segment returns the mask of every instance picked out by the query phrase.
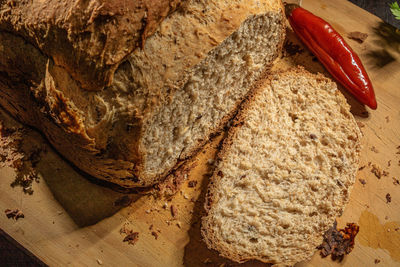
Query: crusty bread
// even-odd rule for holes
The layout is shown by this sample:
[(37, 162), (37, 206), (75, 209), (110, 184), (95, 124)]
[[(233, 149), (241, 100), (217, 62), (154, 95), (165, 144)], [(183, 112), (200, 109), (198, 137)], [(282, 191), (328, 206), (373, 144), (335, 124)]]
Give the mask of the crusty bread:
[[(79, 168), (96, 177), (127, 187), (146, 187), (158, 182), (206, 142), (210, 135), (218, 131), (229, 118), (248, 92), (251, 85), (271, 64), (280, 51), (284, 37), (284, 16), (281, 0), (186, 0), (176, 11), (172, 12), (180, 1), (153, 1), (163, 4), (154, 11), (160, 13), (155, 22), (160, 27), (143, 44), (143, 49), (133, 49), (138, 42), (137, 38), (130, 39), (122, 33), (136, 34), (147, 29), (140, 25), (127, 29), (121, 26), (121, 40), (117, 41), (120, 28), (112, 25), (128, 23), (133, 11), (128, 6), (125, 13), (118, 9), (124, 1), (115, 0), (105, 1), (96, 0), (80, 1), (55, 0), (50, 2), (34, 1), (11, 1), (12, 8), (3, 3), (0, 8), (0, 104), (18, 119), (41, 130), (56, 149)], [(114, 53), (113, 46), (119, 58), (106, 60)], [(93, 14), (94, 27), (87, 18), (93, 18), (85, 13)], [(142, 10), (138, 9), (139, 17), (144, 16)], [(82, 21), (75, 19), (82, 13)], [(30, 3), (36, 7), (29, 11)], [(145, 0), (137, 2), (154, 4)], [(67, 51), (62, 51), (64, 42)]]
[(288, 72), (276, 74), (261, 82), (254, 93), (244, 105), (223, 144), (207, 194), (206, 208), (207, 214), (202, 220), (202, 234), (208, 247), (216, 250), (223, 256), (238, 262), (254, 259), (269, 263), (291, 265), (310, 258), (315, 251), (316, 246), (322, 242), (322, 235), (342, 212), (349, 198), (350, 190), (354, 182), (359, 159), (360, 143), (360, 132), (345, 99), (337, 89), (336, 84), (321, 75), (313, 75), (301, 69), (295, 69)]

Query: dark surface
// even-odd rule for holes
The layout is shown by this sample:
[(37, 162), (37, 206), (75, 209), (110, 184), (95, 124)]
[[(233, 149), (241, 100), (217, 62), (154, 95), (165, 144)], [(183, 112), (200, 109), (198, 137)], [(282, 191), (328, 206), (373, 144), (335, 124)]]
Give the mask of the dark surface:
[(18, 243), (2, 230), (0, 228), (0, 265), (4, 267), (13, 266), (43, 266), (47, 266), (30, 252), (20, 245)]
[(389, 5), (391, 3), (396, 2), (396, 0), (348, 0), (351, 2), (381, 18), (384, 21), (398, 28), (400, 28), (400, 20), (396, 20), (394, 16), (392, 14), (390, 10)]
[[(0, 229), (0, 266), (47, 266), (41, 262), (41, 261), (28, 251), (20, 245), (13, 239)], [(374, 14), (379, 17), (386, 22), (400, 29), (400, 21), (396, 20), (390, 11), (389, 4), (396, 0), (349, 0), (349, 1)]]

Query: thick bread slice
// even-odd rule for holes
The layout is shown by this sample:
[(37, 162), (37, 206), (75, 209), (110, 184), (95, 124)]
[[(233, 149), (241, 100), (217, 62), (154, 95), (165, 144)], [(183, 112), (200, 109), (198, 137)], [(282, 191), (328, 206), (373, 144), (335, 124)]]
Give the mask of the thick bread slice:
[[(126, 187), (149, 186), (158, 182), (185, 159), (191, 156), (210, 136), (221, 128), (244, 98), (253, 82), (269, 67), (280, 51), (284, 38), (284, 16), (281, 0), (188, 0), (177, 10), (164, 19), (154, 34), (147, 39), (143, 47), (126, 56), (115, 72), (110, 86), (100, 90), (86, 90), (69, 69), (54, 59), (51, 50), (38, 49), (37, 44), (16, 30), (0, 30), (0, 104), (20, 120), (41, 130), (57, 150), (79, 168), (94, 176)], [(51, 25), (59, 20), (50, 18)], [(3, 21), (0, 15), (0, 25), (8, 23)], [(106, 31), (109, 27), (99, 28)], [(39, 32), (32, 30), (35, 36)], [(43, 34), (51, 34), (44, 30)], [(88, 61), (92, 58), (84, 56)]]
[(313, 75), (300, 68), (288, 72), (277, 74), (262, 82), (240, 112), (236, 124), (230, 131), (222, 147), (217, 164), (208, 189), (206, 206), (207, 214), (202, 220), (202, 233), (208, 248), (217, 250), (222, 256), (238, 262), (254, 259), (269, 263), (291, 265), (310, 258), (315, 251), (316, 246), (322, 242), (322, 235), (342, 212), (349, 198), (350, 191), (355, 179), (359, 157), (361, 134), (345, 99), (337, 89), (336, 84), (321, 75)]

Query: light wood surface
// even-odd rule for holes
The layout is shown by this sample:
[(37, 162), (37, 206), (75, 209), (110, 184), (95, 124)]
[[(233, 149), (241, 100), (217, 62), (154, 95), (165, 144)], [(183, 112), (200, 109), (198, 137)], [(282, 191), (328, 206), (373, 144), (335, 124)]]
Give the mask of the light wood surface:
[[(46, 263), (53, 266), (71, 265), (76, 266), (175, 266), (218, 266), (232, 263), (218, 256), (216, 252), (208, 250), (201, 240), (199, 226), (210, 167), (206, 161), (213, 158), (221, 136), (214, 139), (193, 161), (197, 164), (190, 173), (188, 179), (199, 181), (195, 188), (189, 188), (186, 182), (176, 196), (169, 200), (145, 196), (131, 195), (135, 199), (130, 206), (122, 209), (113, 205), (115, 201), (125, 195), (89, 181), (66, 162), (46, 144), (47, 148), (36, 168), (41, 173), (40, 182), (33, 185), (34, 193), (30, 195), (24, 194), (20, 187), (10, 187), (16, 176), (15, 170), (8, 167), (0, 167), (0, 213), (8, 208), (19, 208), (24, 212), (25, 218), (14, 221), (0, 214), (0, 227), (25, 247)], [(355, 222), (361, 226), (353, 252), (345, 257), (342, 263), (333, 262), (329, 257), (323, 260), (317, 252), (311, 261), (297, 264), (301, 266), (375, 266), (375, 259), (380, 260), (380, 266), (400, 266), (400, 185), (393, 184), (393, 177), (400, 179), (400, 155), (396, 147), (400, 145), (400, 33), (382, 23), (380, 19), (344, 0), (303, 0), (303, 6), (328, 21), (344, 36), (353, 31), (367, 32), (370, 36), (361, 44), (346, 38), (365, 64), (375, 88), (379, 108), (375, 111), (367, 110), (346, 94), (357, 121), (365, 124), (361, 129), (364, 135), (361, 165), (375, 164), (390, 174), (379, 179), (373, 174), (369, 166), (358, 172), (351, 199), (342, 217), (337, 220), (342, 228), (348, 222)], [(280, 59), (274, 70), (300, 65), (313, 72), (325, 72), (306, 49), (304, 53)], [(139, 233), (139, 240), (134, 246), (122, 241), (125, 236), (119, 232), (124, 227)], [(31, 132), (24, 138), (33, 143), (45, 143), (40, 135)], [(242, 266), (264, 266), (261, 262), (252, 261)], [(174, 219), (170, 211), (171, 204), (177, 208), (178, 213)], [(295, 43), (297, 38), (288, 30), (288, 39)], [(386, 193), (391, 194), (391, 203), (386, 203)], [(357, 179), (364, 179), (367, 183), (363, 186)], [(5, 114), (1, 112), (0, 119), (7, 120)], [(152, 234), (152, 230), (158, 233), (158, 240)]]

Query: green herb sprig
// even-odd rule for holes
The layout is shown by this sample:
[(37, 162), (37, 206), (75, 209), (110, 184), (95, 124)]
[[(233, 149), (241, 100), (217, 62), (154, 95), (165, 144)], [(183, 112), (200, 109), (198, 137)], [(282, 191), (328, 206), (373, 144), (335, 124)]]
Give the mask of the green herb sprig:
[(396, 2), (398, 1), (394, 2), (391, 4), (390, 5), (389, 3), (390, 9), (392, 13), (398, 21), (399, 19), (400, 21), (400, 8), (398, 2)]

